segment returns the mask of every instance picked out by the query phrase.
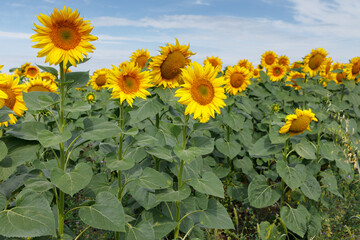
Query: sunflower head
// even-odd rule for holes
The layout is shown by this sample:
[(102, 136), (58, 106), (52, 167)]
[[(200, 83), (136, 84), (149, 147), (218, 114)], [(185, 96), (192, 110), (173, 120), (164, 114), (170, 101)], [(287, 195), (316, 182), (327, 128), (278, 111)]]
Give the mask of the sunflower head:
[(135, 66), (136, 65), (142, 69), (143, 68), (144, 68), (147, 62), (150, 58), (150, 54), (147, 50), (147, 49), (144, 50), (142, 49), (134, 51), (130, 57), (130, 62), (135, 62)]
[(311, 131), (309, 124), (313, 121), (318, 121), (314, 113), (312, 113), (311, 109), (302, 111), (303, 110), (297, 109), (296, 110), (296, 114), (287, 115), (286, 118), (286, 122), (284, 126), (280, 129), (279, 133), (282, 134), (289, 132), (290, 132), (290, 137), (297, 135), (301, 133), (304, 133), (305, 130)]
[(210, 64), (219, 72), (221, 71), (222, 67), (222, 62), (220, 58), (218, 57), (210, 56), (212, 57), (206, 57), (206, 58), (203, 63), (204, 65), (209, 64)]
[(85, 96), (85, 99), (89, 104), (97, 102), (96, 101), (96, 97), (94, 93), (90, 92)]
[(254, 68), (252, 62), (248, 61), (250, 60), (244, 59), (240, 59), (242, 60), (239, 60), (237, 64), (238, 66), (243, 67), (249, 70), (252, 70)]
[(29, 80), (28, 82), (25, 82), (26, 88), (23, 90), (26, 92), (40, 91), (43, 92), (51, 92), (56, 93), (58, 88), (56, 83), (49, 80), (47, 81), (41, 80), (43, 79), (39, 76)]
[(224, 80), (225, 86), (225, 90), (231, 95), (235, 95), (239, 92), (246, 90), (247, 86), (251, 84), (250, 79), (252, 76), (252, 74), (247, 68), (243, 67), (238, 66), (240, 65), (236, 65), (233, 67), (229, 66), (225, 74), (225, 82)]
[(277, 63), (278, 59), (277, 58), (277, 54), (275, 52), (271, 51), (266, 51), (266, 52), (262, 54), (261, 59), (261, 66), (266, 68), (267, 69), (274, 64)]
[(196, 53), (189, 51), (190, 43), (188, 46), (184, 45), (180, 45), (176, 38), (176, 45), (168, 44), (168, 46), (160, 47), (161, 51), (161, 55), (153, 57), (151, 63), (150, 61), (149, 68), (153, 71), (151, 72), (155, 85), (172, 88), (179, 86), (178, 80), (179, 80), (181, 74), (181, 70), (192, 61), (188, 58)]
[(93, 89), (98, 91), (107, 87), (108, 83), (109, 73), (110, 75), (110, 70), (103, 68), (104, 69), (99, 69), (94, 72), (89, 82), (91, 85), (91, 86)]
[(26, 67), (25, 72), (25, 76), (28, 78), (33, 78), (37, 76), (40, 72), (38, 68), (35, 66), (33, 66), (29, 65), (31, 66)]
[(346, 64), (346, 72), (348, 79), (349, 79), (355, 80), (357, 77), (357, 82), (359, 82), (360, 81), (360, 77), (357, 76), (360, 74), (360, 57), (355, 57), (350, 60), (350, 63)]
[(276, 82), (276, 81), (280, 81), (286, 74), (287, 70), (286, 67), (279, 64), (274, 64), (268, 67), (268, 75), (270, 76), (270, 80)]
[(55, 8), (53, 13), (49, 16), (42, 14), (38, 15), (38, 19), (43, 26), (40, 26), (34, 23), (36, 34), (31, 36), (32, 42), (39, 42), (32, 47), (41, 49), (38, 53), (38, 57), (42, 57), (46, 56), (45, 62), (50, 62), (48, 63), (57, 65), (62, 61), (65, 67), (69, 61), (74, 67), (78, 62), (83, 60), (83, 55), (87, 56), (87, 52), (92, 52), (95, 48), (90, 42), (98, 39), (96, 37), (90, 34), (93, 28), (88, 21), (82, 19), (78, 10), (72, 11), (70, 7), (66, 7), (64, 6), (62, 10)]
[(39, 73), (41, 74), (39, 75), (42, 80), (45, 81), (49, 81), (53, 83), (55, 83), (55, 81), (56, 77), (52, 74), (48, 72), (41, 72), (43, 73)]
[(278, 56), (278, 61), (279, 65), (280, 65), (284, 66), (287, 70), (290, 68), (290, 64), (289, 57), (285, 55), (280, 55), (282, 56)]
[(176, 91), (175, 96), (180, 98), (179, 103), (186, 105), (185, 115), (194, 114), (193, 118), (197, 119), (201, 122), (208, 122), (211, 117), (215, 118), (215, 112), (220, 113), (220, 108), (224, 107), (225, 105), (224, 99), (227, 99), (222, 86), (224, 83), (223, 77), (216, 78), (218, 73), (211, 64), (207, 64), (203, 67), (198, 62), (194, 62), (182, 70), (182, 78), (185, 82), (181, 86), (181, 88)]
[(276, 113), (280, 111), (280, 107), (279, 104), (275, 103), (271, 106), (271, 111), (274, 113)]
[(314, 76), (320, 72), (325, 66), (326, 62), (327, 53), (324, 49), (320, 48), (316, 49), (313, 49), (310, 54), (306, 55), (306, 56), (304, 59), (304, 66), (303, 71), (309, 73), (310, 76)]
[[(302, 79), (303, 79), (303, 83), (305, 80), (305, 74), (303, 73), (298, 72), (294, 71), (290, 71), (289, 74), (286, 79), (285, 82), (285, 85), (288, 86), (292, 87), (296, 90), (302, 89), (301, 88), (297, 83), (297, 80)], [(290, 84), (286, 84), (288, 81), (289, 83)]]
[(332, 80), (333, 80), (338, 84), (342, 84), (344, 79), (348, 78), (347, 77), (347, 75), (345, 69), (345, 64), (344, 64), (337, 62), (333, 64), (332, 68), (333, 70), (337, 70), (340, 69), (344, 71), (337, 73), (336, 73), (332, 76), (334, 76)]

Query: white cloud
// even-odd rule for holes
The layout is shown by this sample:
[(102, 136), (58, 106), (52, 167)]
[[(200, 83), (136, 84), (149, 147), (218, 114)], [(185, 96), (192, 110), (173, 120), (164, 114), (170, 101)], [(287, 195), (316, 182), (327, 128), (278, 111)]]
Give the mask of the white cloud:
[(197, 5), (201, 5), (210, 6), (210, 3), (206, 2), (203, 0), (195, 0), (194, 4)]
[(12, 32), (0, 31), (0, 37), (8, 38), (21, 39), (30, 39), (31, 34), (29, 33), (16, 32)]

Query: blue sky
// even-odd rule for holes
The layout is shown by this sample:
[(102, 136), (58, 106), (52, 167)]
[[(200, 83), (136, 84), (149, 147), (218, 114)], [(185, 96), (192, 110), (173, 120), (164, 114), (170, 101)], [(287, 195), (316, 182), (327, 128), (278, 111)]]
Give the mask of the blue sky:
[(67, 1), (45, 0), (1, 0), (0, 17), (0, 65), (5, 65), (2, 71), (7, 72), (10, 68), (19, 67), (26, 62), (43, 65), (45, 59), (36, 57), (38, 50), (31, 47), (34, 43), (30, 40), (34, 27), (33, 23), (40, 24), (35, 16), (41, 13), (49, 15), (53, 11), (54, 7), (61, 8), (65, 5), (80, 11), (80, 15), (86, 20), (90, 20), (93, 27), (92, 34), (99, 37), (98, 41), (92, 42), (96, 48), (95, 53), (90, 53), (91, 61), (77, 67), (79, 71), (88, 70), (92, 72), (100, 68), (109, 68), (122, 62), (129, 60), (129, 56), (138, 49), (147, 49), (153, 57), (158, 54), (159, 46), (163, 46), (167, 43), (175, 44), (175, 37), (179, 40), (180, 44), (190, 44), (190, 50), (198, 53), (190, 58), (201, 63), (208, 56), (217, 56), (222, 59), (224, 66), (234, 65), (241, 59), (248, 59), (255, 65), (260, 62), (261, 54), (270, 49), (280, 55), (287, 55), (291, 62), (300, 60), (314, 48), (322, 47), (335, 62), (347, 62), (352, 58), (360, 55), (360, 13), (360, 0), (198, 0), (186, 0), (182, 1), (160, 0), (125, 1), (107, 0), (77, 0)]

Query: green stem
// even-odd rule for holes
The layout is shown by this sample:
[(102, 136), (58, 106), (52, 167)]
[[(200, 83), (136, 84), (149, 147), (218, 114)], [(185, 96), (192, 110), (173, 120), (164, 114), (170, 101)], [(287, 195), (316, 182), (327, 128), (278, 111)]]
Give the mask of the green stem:
[(156, 115), (156, 126), (159, 130), (160, 119), (160, 116), (158, 112)]
[(73, 240), (75, 240), (79, 239), (80, 236), (91, 227), (89, 226), (87, 226), (84, 230), (80, 232), (78, 236)]

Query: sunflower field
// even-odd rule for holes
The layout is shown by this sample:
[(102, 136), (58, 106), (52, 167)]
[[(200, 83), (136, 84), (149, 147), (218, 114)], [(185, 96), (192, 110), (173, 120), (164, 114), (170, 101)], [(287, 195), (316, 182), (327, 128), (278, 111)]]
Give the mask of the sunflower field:
[(360, 57), (351, 57), (348, 63), (334, 62), (323, 48), (314, 49), (298, 61), (291, 63), (286, 55), (278, 55), (272, 51), (266, 51), (255, 66), (245, 58), (232, 66), (222, 66), (221, 58), (212, 56), (199, 63), (191, 60), (190, 44), (183, 45), (175, 38), (175, 43), (160, 47), (159, 55), (153, 56), (145, 49), (136, 50), (128, 60), (108, 69), (99, 69), (92, 73), (76, 71), (77, 65), (92, 61), (86, 55), (96, 50), (91, 42), (98, 38), (90, 34), (93, 28), (90, 22), (81, 18), (79, 11), (64, 7), (48, 15), (40, 14), (31, 39), (39, 50), (38, 57), (45, 57), (45, 64), (35, 66), (27, 62), (0, 75), (0, 239), (150, 239), (360, 239), (360, 177), (359, 173), (360, 133)]

